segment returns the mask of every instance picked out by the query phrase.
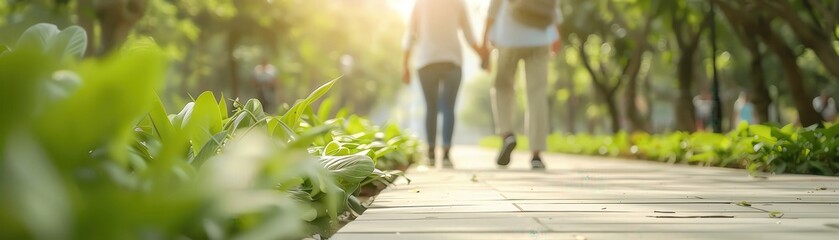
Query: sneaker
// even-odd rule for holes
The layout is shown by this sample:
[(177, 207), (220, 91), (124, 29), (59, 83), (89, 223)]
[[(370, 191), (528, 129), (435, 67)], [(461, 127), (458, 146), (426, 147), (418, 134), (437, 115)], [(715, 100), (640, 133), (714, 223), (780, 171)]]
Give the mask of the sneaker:
[(502, 166), (506, 166), (510, 163), (512, 151), (514, 150), (517, 144), (516, 140), (515, 135), (507, 135), (503, 140), (503, 145), (500, 153), (497, 159), (497, 164)]
[(433, 151), (432, 151), (428, 153), (427, 158), (428, 164), (430, 167), (434, 167), (436, 164), (436, 160), (435, 155)]
[(535, 158), (531, 160), (531, 164), (532, 170), (545, 170), (546, 168), (543, 162), (540, 158)]
[(444, 156), (444, 158), (442, 160), (442, 167), (445, 168), (453, 168), (453, 164), (448, 156)]

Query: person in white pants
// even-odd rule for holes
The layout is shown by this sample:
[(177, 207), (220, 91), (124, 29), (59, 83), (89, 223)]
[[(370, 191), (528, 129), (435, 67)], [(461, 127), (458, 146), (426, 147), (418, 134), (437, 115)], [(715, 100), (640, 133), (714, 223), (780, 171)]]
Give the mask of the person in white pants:
[(836, 118), (837, 113), (835, 100), (831, 97), (829, 92), (827, 90), (823, 90), (819, 96), (813, 99), (812, 103), (815, 110), (821, 115), (823, 120), (829, 122), (833, 122)]
[[(527, 105), (526, 126), (530, 147), (532, 152), (531, 167), (537, 170), (546, 168), (539, 153), (546, 150), (546, 140), (549, 129), (547, 90), (548, 63), (552, 54), (560, 49), (559, 28), (563, 18), (557, 0), (492, 0), (484, 34), (484, 47), (488, 48), (487, 39), (499, 50), (498, 64), (492, 92), (492, 101), (497, 133), (504, 138), (504, 143), (496, 163), (503, 166), (509, 164), (512, 152), (516, 145), (516, 140), (513, 129), (515, 100), (514, 81), (519, 62), (524, 60), (524, 71), (526, 79)], [(547, 24), (532, 23), (529, 19), (545, 19)]]

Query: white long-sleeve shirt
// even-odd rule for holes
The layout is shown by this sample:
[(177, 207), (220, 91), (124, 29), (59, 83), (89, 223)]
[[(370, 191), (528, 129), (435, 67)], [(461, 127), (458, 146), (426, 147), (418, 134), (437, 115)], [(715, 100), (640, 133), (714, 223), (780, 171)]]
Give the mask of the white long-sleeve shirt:
[[(559, 39), (560, 37), (555, 26), (551, 26), (541, 29), (531, 27), (517, 21), (513, 16), (509, 0), (492, 0), (489, 12), (491, 18), (495, 19), (489, 37), (492, 42), (495, 46), (505, 48), (530, 47), (549, 46)], [(564, 19), (559, 4), (557, 4), (554, 22), (561, 25)]]
[(417, 0), (409, 23), (404, 45), (406, 51), (413, 48), (413, 64), (417, 69), (433, 63), (444, 63), (449, 62), (458, 65), (462, 65), (463, 57), (460, 35), (462, 34), (467, 43), (478, 46), (464, 0)]
[(828, 98), (827, 101), (823, 100), (820, 96), (813, 99), (812, 104), (815, 110), (820, 113), (825, 120), (831, 120), (837, 113), (835, 100), (831, 97)]

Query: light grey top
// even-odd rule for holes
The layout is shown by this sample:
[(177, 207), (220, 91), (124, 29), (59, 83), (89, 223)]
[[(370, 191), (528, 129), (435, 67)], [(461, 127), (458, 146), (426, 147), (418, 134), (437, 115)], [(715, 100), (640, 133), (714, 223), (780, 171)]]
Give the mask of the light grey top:
[(836, 105), (835, 100), (831, 97), (826, 101), (826, 105), (825, 102), (819, 97), (817, 97), (813, 99), (812, 104), (814, 108), (817, 112), (820, 112), (825, 119), (829, 118), (832, 116), (836, 115), (837, 110), (836, 109)]
[[(535, 28), (516, 21), (511, 14), (509, 0), (492, 0), (490, 7), (489, 17), (495, 19), (494, 24), (490, 31), (489, 38), (496, 47), (506, 48), (517, 47), (531, 47), (546, 46), (550, 45), (559, 39), (559, 34), (555, 26), (550, 26), (543, 29)], [(557, 6), (557, 12), (555, 21), (558, 25), (563, 22), (563, 16), (558, 3)]]
[(459, 36), (462, 34), (468, 44), (478, 45), (474, 34), (469, 16), (466, 9), (466, 5), (463, 0), (417, 0), (414, 6), (413, 12), (409, 22), (408, 29), (404, 43), (405, 51), (415, 47), (413, 57), (415, 67), (420, 68), (433, 63), (443, 63), (450, 62), (462, 66), (462, 46)]

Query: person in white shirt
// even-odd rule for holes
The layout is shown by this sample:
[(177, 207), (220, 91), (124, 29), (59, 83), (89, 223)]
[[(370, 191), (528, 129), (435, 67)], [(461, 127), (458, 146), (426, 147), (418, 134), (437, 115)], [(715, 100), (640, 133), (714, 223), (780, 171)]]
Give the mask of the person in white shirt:
[(443, 115), (443, 135), (442, 142), (444, 167), (450, 167), (451, 163), (449, 153), (451, 148), (455, 119), (454, 108), (462, 77), (462, 64), (463, 60), (460, 37), (462, 35), (471, 48), (485, 60), (487, 53), (479, 45), (474, 35), (465, 2), (461, 0), (417, 0), (410, 18), (404, 46), (405, 46), (403, 80), (406, 85), (410, 83), (411, 58), (413, 58), (413, 65), (418, 71), (419, 79), (423, 90), (426, 106), (426, 134), (429, 147), (428, 154), (431, 166), (435, 163), (435, 150), (437, 143), (437, 116), (440, 111)]
[(273, 96), (274, 86), (277, 79), (277, 71), (276, 67), (269, 63), (269, 61), (267, 58), (263, 58), (260, 64), (256, 65), (254, 69), (254, 85), (257, 92), (258, 98), (267, 109), (274, 106), (273, 103)]
[(710, 93), (707, 89), (702, 91), (700, 95), (695, 96), (693, 99), (693, 103), (695, 108), (695, 112), (696, 126), (697, 131), (705, 131), (707, 127), (709, 127), (712, 120), (713, 101)]
[(829, 94), (828, 90), (823, 90), (819, 96), (813, 99), (812, 103), (815, 110), (821, 114), (823, 121), (833, 122), (836, 118), (837, 113), (835, 101)]
[(741, 91), (737, 99), (734, 104), (734, 113), (735, 119), (734, 126), (736, 126), (742, 122), (746, 122), (748, 124), (753, 124), (757, 123), (755, 120), (755, 105), (751, 102), (749, 94), (745, 91)]
[(505, 140), (496, 164), (504, 166), (509, 164), (512, 150), (516, 147), (516, 139), (513, 132), (513, 126), (516, 102), (515, 98), (514, 81), (519, 62), (523, 61), (525, 65), (527, 104), (527, 134), (532, 153), (531, 167), (537, 170), (545, 168), (539, 153), (546, 149), (546, 140), (549, 129), (547, 90), (548, 65), (551, 55), (560, 49), (559, 29), (562, 18), (558, 0), (492, 0), (484, 34), (484, 46), (488, 47), (487, 40), (499, 49), (498, 65), (492, 93), (493, 109), (497, 131)]

